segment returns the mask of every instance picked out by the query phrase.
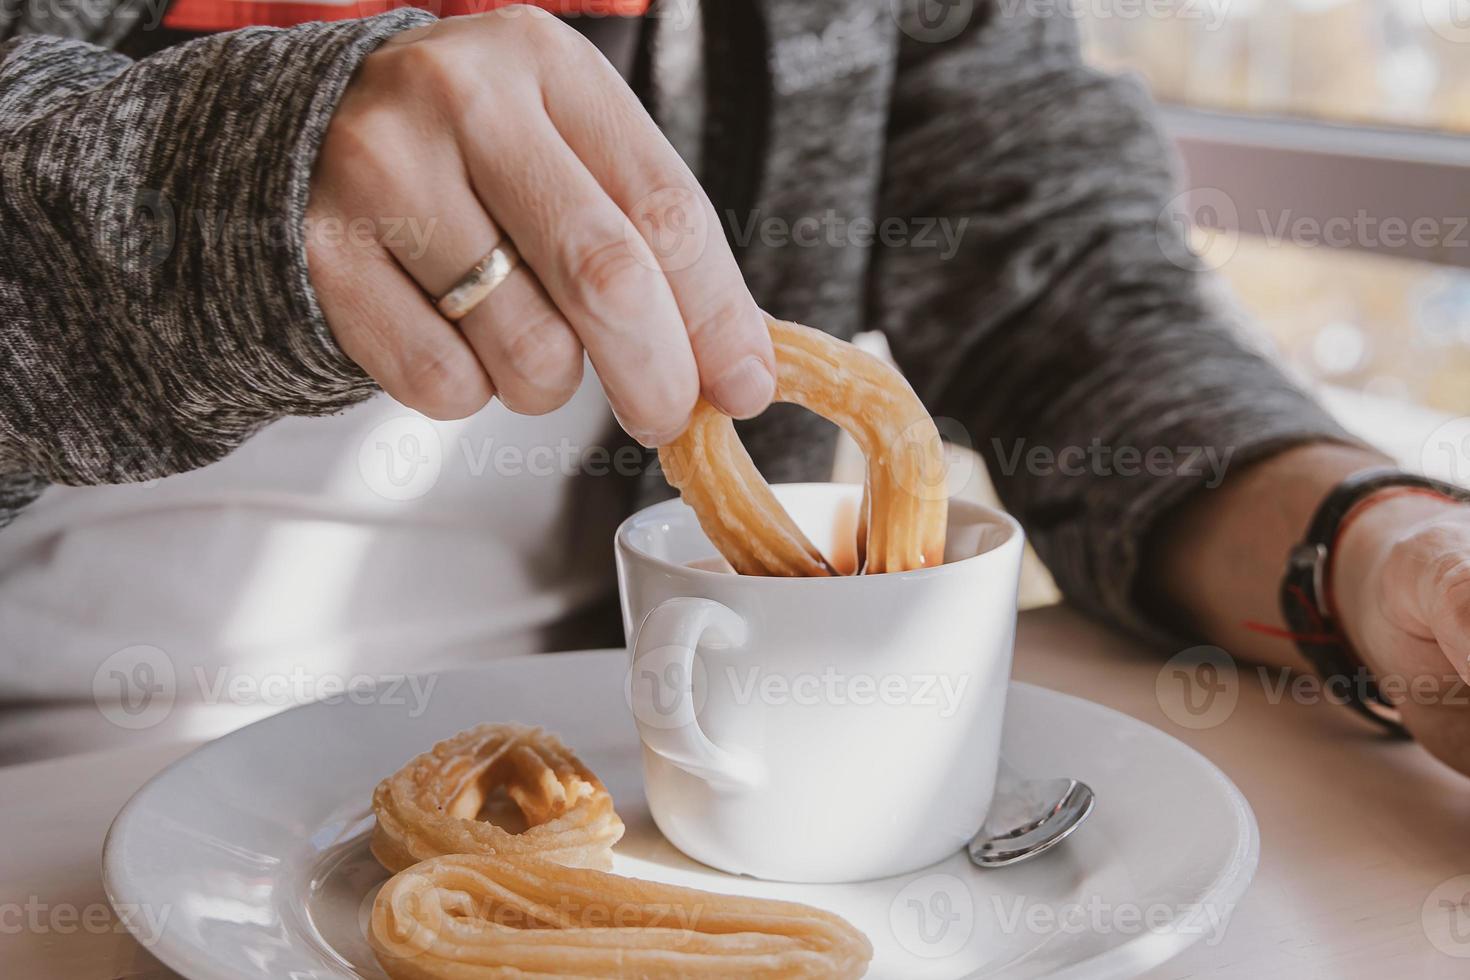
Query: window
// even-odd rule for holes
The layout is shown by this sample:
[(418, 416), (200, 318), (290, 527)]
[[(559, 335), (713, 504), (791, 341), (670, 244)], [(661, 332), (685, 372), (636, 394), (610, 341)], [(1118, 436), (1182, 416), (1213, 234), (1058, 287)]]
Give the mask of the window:
[(1325, 120), (1470, 132), (1470, 0), (1079, 0), (1095, 61), (1104, 67), (1137, 69), (1147, 78), (1159, 99), (1204, 108), (1242, 112), (1301, 116)]
[(1361, 252), (1269, 241), (1244, 235), (1237, 240), (1206, 234), (1198, 238), (1198, 247), (1212, 265), (1218, 263), (1244, 308), (1264, 327), (1287, 362), (1299, 372), (1324, 383), (1403, 401), (1410, 401), (1447, 414), (1470, 416), (1470, 272)]
[[(1355, 427), (1386, 427), (1362, 433), (1386, 445), (1403, 442), (1407, 416), (1431, 427), (1470, 410), (1470, 0), (1075, 0), (1092, 60), (1104, 69), (1139, 73), (1164, 105), (1165, 124), (1178, 143), (1187, 175), (1181, 209), (1194, 226), (1196, 248), (1223, 277), (1293, 368), (1327, 387), (1328, 402)], [(1386, 403), (1411, 412), (1383, 412)]]

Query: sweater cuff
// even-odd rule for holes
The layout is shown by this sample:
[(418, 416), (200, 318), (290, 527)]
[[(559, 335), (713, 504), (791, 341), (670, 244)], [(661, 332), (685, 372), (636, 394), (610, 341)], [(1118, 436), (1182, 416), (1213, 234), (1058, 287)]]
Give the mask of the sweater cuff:
[[(269, 184), (265, 198), (284, 219), (285, 255), (270, 262), (281, 274), (277, 281), (291, 291), (290, 304), (299, 314), (281, 322), (264, 324), (267, 345), (282, 355), (282, 406), (286, 414), (325, 414), (345, 408), (377, 390), (375, 384), (342, 351), (327, 324), (309, 277), (306, 218), (312, 171), (329, 124), (346, 89), (362, 61), (388, 38), (405, 30), (431, 23), (436, 19), (425, 11), (407, 8), (356, 21), (306, 25), (288, 31), (320, 34), (316, 42), (280, 48), (286, 63), (279, 69), (312, 81), (293, 110), (296, 119), (284, 122), (283, 131), (296, 133), (281, 168), (265, 177)], [(298, 398), (304, 379), (313, 393), (307, 401)]]
[(1062, 521), (1053, 526), (1033, 531), (1032, 541), (1067, 599), (1085, 612), (1158, 646), (1177, 649), (1201, 642), (1201, 638), (1180, 632), (1179, 625), (1162, 614), (1162, 604), (1145, 597), (1144, 564), (1151, 541), (1166, 516), (1196, 494), (1213, 492), (1233, 473), (1288, 450), (1305, 445), (1323, 443), (1364, 446), (1303, 394), (1290, 392), (1294, 404), (1250, 418), (1214, 419), (1210, 444), (1173, 447), (1167, 469), (1162, 465), (1150, 471), (1144, 456), (1138, 476), (1115, 475), (1095, 481), (1086, 495), (1082, 519)]
[(429, 14), (405, 9), (364, 20), (305, 25), (290, 30), (252, 29), (195, 39), (134, 63), (81, 42), (33, 37), (0, 46), (0, 221), (0, 350), (7, 370), (0, 414), (0, 522), (32, 496), (45, 481), (83, 485), (154, 479), (212, 463), (280, 416), (331, 414), (371, 394), (373, 383), (340, 351), (327, 326), (308, 277), (305, 217), (313, 164), (340, 98), (365, 56), (394, 33), (434, 21)]

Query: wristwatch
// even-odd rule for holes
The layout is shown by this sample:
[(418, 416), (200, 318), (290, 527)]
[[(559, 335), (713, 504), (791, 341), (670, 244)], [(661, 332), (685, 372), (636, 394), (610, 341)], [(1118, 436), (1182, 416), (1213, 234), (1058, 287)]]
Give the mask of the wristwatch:
[(1325, 684), (1342, 690), (1347, 705), (1395, 735), (1407, 736), (1397, 708), (1384, 697), (1350, 643), (1338, 620), (1330, 595), (1330, 572), (1333, 550), (1348, 521), (1372, 495), (1395, 487), (1440, 496), (1453, 501), (1470, 503), (1470, 491), (1455, 485), (1391, 468), (1379, 468), (1353, 474), (1338, 484), (1318, 506), (1303, 540), (1290, 553), (1280, 593), (1281, 611), (1299, 649)]

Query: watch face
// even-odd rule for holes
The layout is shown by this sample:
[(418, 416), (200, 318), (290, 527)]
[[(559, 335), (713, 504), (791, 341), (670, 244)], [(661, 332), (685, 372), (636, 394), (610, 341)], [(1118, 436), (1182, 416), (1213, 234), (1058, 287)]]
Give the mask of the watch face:
[(1287, 582), (1310, 576), (1310, 599), (1317, 612), (1325, 618), (1331, 615), (1325, 604), (1325, 584), (1324, 577), (1327, 564), (1328, 548), (1325, 544), (1304, 542), (1297, 545), (1292, 549), (1288, 559)]

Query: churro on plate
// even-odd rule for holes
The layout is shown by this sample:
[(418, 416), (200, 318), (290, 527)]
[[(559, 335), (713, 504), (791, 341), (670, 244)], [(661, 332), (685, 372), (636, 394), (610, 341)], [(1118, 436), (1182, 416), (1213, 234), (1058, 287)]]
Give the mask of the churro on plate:
[[(541, 729), (511, 724), (487, 724), (465, 731), (434, 746), (377, 786), (372, 802), (377, 821), (371, 844), (373, 854), (389, 871), (399, 871), (419, 861), (439, 855), (493, 853), (506, 857), (528, 853), (569, 867), (611, 868), (611, 847), (623, 835), (624, 827), (603, 784), (559, 739)], [(528, 826), (522, 833), (512, 833), (487, 820), (476, 819), (494, 791), (502, 787)]]
[[(602, 783), (553, 734), (511, 724), (479, 726), (436, 745), (379, 785), (373, 801), (378, 824), (372, 839), (373, 854), (395, 875), (382, 886), (372, 907), (367, 936), (383, 968), (395, 980), (521, 980), (580, 977), (674, 980), (678, 978), (857, 978), (873, 955), (865, 935), (836, 915), (800, 904), (719, 894), (621, 876), (605, 871), (624, 828)], [(503, 785), (530, 825), (517, 834), (476, 818), (492, 788)]]
[(722, 895), (584, 869), (572, 869), (526, 855), (509, 858), (481, 854), (438, 857), (399, 873), (382, 888), (372, 909), (370, 936), (380, 962), (394, 980), (478, 980), (565, 977), (634, 978), (641, 980), (685, 980), (689, 978), (860, 978), (873, 953), (867, 938), (839, 916), (796, 903)]
[[(855, 439), (867, 461), (865, 491), (856, 540), (860, 571), (866, 574), (903, 571), (942, 564), (947, 516), (944, 451), (936, 427), (915, 392), (894, 368), (852, 345), (811, 328), (767, 317), (778, 367), (775, 400), (799, 404), (839, 425)], [(731, 419), (701, 398), (684, 433), (658, 451), (666, 477), (696, 514), (709, 540), (738, 573), (773, 576), (831, 576), (837, 572), (785, 512), (739, 440)]]

